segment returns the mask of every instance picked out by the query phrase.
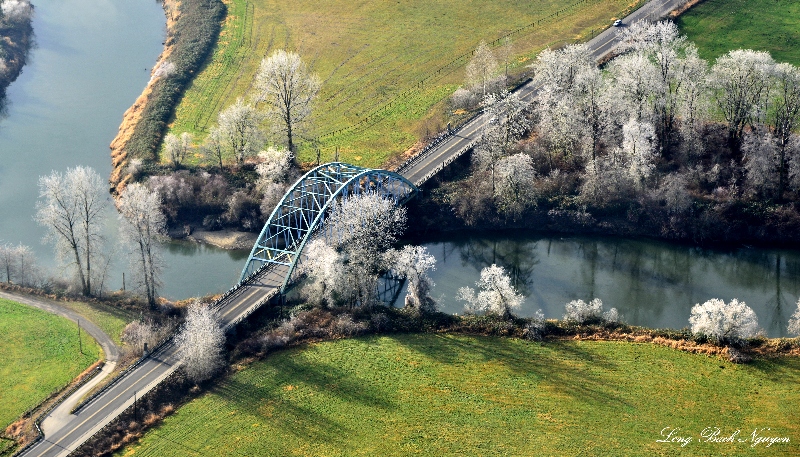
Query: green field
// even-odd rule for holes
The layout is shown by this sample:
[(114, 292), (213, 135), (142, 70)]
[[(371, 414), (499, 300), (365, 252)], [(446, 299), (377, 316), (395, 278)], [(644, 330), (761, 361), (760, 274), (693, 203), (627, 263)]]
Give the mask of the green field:
[[(322, 2), (311, 0), (226, 0), (228, 14), (212, 59), (196, 77), (177, 108), (172, 133), (192, 132), (199, 143), (215, 123), (218, 112), (248, 92), (261, 59), (282, 48), (298, 52), (323, 81), (314, 130), (308, 137), (321, 137), (322, 161), (331, 160), (338, 145), (341, 160), (363, 165), (378, 165), (413, 145), (420, 136), (427, 118), (441, 115), (443, 108), (439, 103), (462, 83), (467, 57), (461, 58), (441, 72), (437, 71), (476, 47), (480, 40), (492, 41), (529, 24), (534, 23), (575, 2), (559, 0), (500, 0), (493, 2), (462, 0), (379, 2), (336, 0)], [(514, 35), (514, 65), (527, 65), (534, 54), (543, 48), (583, 39), (609, 25), (612, 19), (637, 4), (637, 0), (588, 0), (573, 8)], [(391, 102), (391, 106), (359, 128), (328, 136), (323, 135), (360, 123), (367, 116)], [(300, 154), (301, 160), (310, 161), (316, 157), (307, 144)], [(203, 163), (198, 155), (192, 162)], [(421, 87), (417, 82), (429, 77)]]
[[(738, 366), (712, 357), (690, 354), (651, 344), (575, 341), (536, 343), (513, 339), (424, 334), (342, 340), (279, 352), (221, 381), (211, 391), (186, 405), (144, 436), (141, 443), (127, 448), (117, 455), (156, 456), (247, 456), (506, 455), (531, 456), (535, 455), (640, 456), (665, 455), (797, 455), (800, 451), (800, 358), (785, 358)], [(750, 437), (754, 428), (771, 427), (770, 436), (789, 436), (791, 443), (751, 447), (751, 443), (700, 443), (696, 440), (703, 428), (715, 426), (728, 435), (739, 429)], [(681, 428), (680, 435), (696, 437), (688, 446), (657, 442), (664, 427)]]
[(684, 34), (698, 46), (701, 57), (712, 60), (732, 50), (739, 49), (750, 49), (768, 51), (778, 61), (800, 65), (800, 2), (792, 0), (705, 0), (678, 18), (677, 23)]
[(68, 308), (84, 317), (99, 327), (114, 340), (117, 345), (123, 345), (120, 337), (126, 325), (139, 317), (138, 313), (121, 308), (101, 303), (65, 302), (61, 302), (61, 306)]
[(46, 398), (52, 391), (65, 385), (100, 357), (100, 346), (85, 332), (81, 332), (83, 350), (83, 354), (79, 353), (78, 338), (78, 328), (76, 324), (68, 320), (40, 310), (8, 300), (0, 299), (0, 332), (3, 342), (1, 347), (3, 355), (0, 360), (0, 424), (3, 428), (15, 420), (24, 412)]

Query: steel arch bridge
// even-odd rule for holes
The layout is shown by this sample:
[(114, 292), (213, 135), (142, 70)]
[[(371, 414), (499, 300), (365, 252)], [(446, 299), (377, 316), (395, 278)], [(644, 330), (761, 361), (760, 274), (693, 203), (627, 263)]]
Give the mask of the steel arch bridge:
[(336, 201), (365, 193), (373, 193), (392, 200), (398, 205), (405, 203), (418, 192), (418, 188), (404, 177), (396, 173), (379, 169), (371, 169), (339, 162), (335, 162), (319, 166), (311, 170), (299, 179), (287, 192), (273, 211), (255, 243), (240, 277), (240, 283), (250, 276), (271, 264), (287, 266), (288, 270), (280, 289), (281, 293), (285, 292), (305, 246), (318, 231), (323, 228), (328, 211)]

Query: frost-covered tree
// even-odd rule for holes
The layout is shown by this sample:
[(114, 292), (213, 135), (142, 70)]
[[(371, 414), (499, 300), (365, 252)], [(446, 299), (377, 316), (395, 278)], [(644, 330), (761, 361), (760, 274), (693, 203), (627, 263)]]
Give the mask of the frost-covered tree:
[(788, 63), (781, 63), (774, 66), (773, 78), (772, 115), (770, 119), (777, 148), (778, 198), (782, 198), (788, 182), (789, 164), (793, 157), (795, 152), (792, 147), (792, 136), (800, 125), (800, 69)]
[(789, 320), (787, 331), (791, 334), (796, 336), (800, 336), (800, 298), (797, 303), (797, 308)]
[(658, 69), (648, 57), (640, 53), (634, 53), (620, 56), (609, 63), (609, 72), (612, 82), (607, 86), (609, 93), (606, 98), (614, 101), (620, 112), (621, 119), (634, 119), (639, 122), (652, 122), (656, 117), (656, 109), (655, 102), (657, 94), (663, 91), (661, 87), (662, 83)]
[(753, 310), (743, 302), (734, 299), (726, 304), (723, 300), (715, 298), (693, 306), (689, 320), (692, 332), (696, 335), (703, 335), (722, 344), (736, 343), (748, 338), (755, 337), (759, 331), (757, 316)]
[(768, 52), (739, 49), (731, 51), (717, 59), (711, 69), (710, 79), (717, 108), (728, 124), (728, 129), (731, 146), (738, 151), (744, 131), (747, 126), (753, 126), (761, 122), (766, 114), (769, 97), (770, 76), (776, 64)]
[(498, 207), (502, 213), (516, 219), (525, 211), (536, 203), (536, 190), (534, 186), (536, 175), (532, 158), (523, 152), (500, 159), (497, 165), (497, 185), (495, 189), (495, 196)]
[(405, 306), (414, 309), (424, 312), (435, 312), (436, 304), (430, 296), (430, 289), (434, 285), (427, 272), (435, 269), (436, 258), (428, 252), (426, 247), (408, 245), (394, 254), (393, 269), (401, 276), (409, 280), (408, 292), (405, 298)]
[(316, 305), (334, 305), (340, 302), (343, 295), (347, 295), (346, 287), (346, 279), (341, 256), (334, 247), (326, 243), (324, 239), (319, 238), (310, 242), (304, 250), (305, 254), (300, 269), (300, 273), (306, 275), (309, 279), (302, 289), (302, 293), (308, 301)]
[(492, 92), (493, 86), (493, 80), (495, 79), (498, 69), (498, 63), (493, 53), (485, 41), (481, 41), (473, 53), (473, 57), (466, 67), (466, 82), (469, 87), (476, 89), (480, 89), (480, 94), (483, 100), (488, 93)]
[(596, 298), (587, 303), (582, 300), (575, 300), (568, 302), (565, 306), (565, 310), (564, 321), (573, 322), (580, 324), (593, 320), (598, 320), (602, 315), (602, 309), (603, 307), (601, 299)]
[(2, 12), (0, 19), (13, 23), (17, 23), (30, 21), (33, 15), (33, 7), (29, 1), (25, 0), (3, 0), (0, 3), (0, 12)]
[(309, 70), (298, 54), (281, 50), (277, 50), (268, 58), (262, 61), (254, 82), (255, 90), (255, 101), (266, 104), (267, 117), (271, 120), (276, 131), (280, 132), (286, 143), (287, 149), (291, 152), (296, 151), (295, 140), (309, 124), (314, 101), (319, 93), (321, 83), (318, 77)]
[(189, 306), (185, 322), (179, 333), (175, 338), (175, 342), (179, 350), (184, 369), (190, 379), (196, 382), (201, 382), (211, 378), (224, 364), (223, 353), (225, 337), (215, 312), (208, 306), (199, 302), (195, 302)]
[(635, 182), (641, 186), (647, 178), (649, 178), (655, 168), (655, 161), (658, 155), (655, 150), (655, 132), (653, 127), (650, 123), (644, 122), (639, 122), (634, 119), (630, 119), (623, 127), (623, 140), (621, 150), (631, 178)]
[(264, 116), (251, 105), (244, 102), (240, 97), (234, 104), (220, 112), (218, 119), (218, 127), (211, 132), (215, 137), (221, 152), (234, 157), (237, 164), (243, 164), (244, 160), (256, 154), (264, 144), (264, 136), (260, 126)]
[(754, 195), (764, 196), (768, 198), (777, 196), (780, 188), (781, 162), (780, 150), (773, 135), (765, 130), (758, 129), (752, 132), (744, 133), (741, 149), (744, 156), (747, 184)]
[(505, 131), (500, 125), (488, 125), (484, 130), (481, 138), (473, 154), (472, 159), (474, 164), (479, 171), (488, 172), (490, 179), (492, 194), (494, 194), (496, 189), (496, 178), (497, 166), (500, 161), (506, 154)]
[(337, 202), (326, 221), (325, 240), (340, 253), (342, 270), (345, 274), (343, 292), (340, 299), (344, 304), (370, 306), (375, 303), (378, 277), (379, 273), (387, 269), (385, 253), (396, 241), (405, 228), (406, 220), (406, 211), (404, 207), (396, 207), (393, 201), (373, 193), (365, 193), (352, 196)]
[(209, 134), (206, 138), (202, 146), (201, 151), (207, 160), (211, 162), (217, 163), (221, 169), (223, 166), (223, 157), (226, 152), (223, 133), (218, 126), (215, 126), (210, 129)]
[(164, 139), (164, 148), (168, 159), (172, 164), (175, 169), (180, 166), (186, 158), (190, 151), (192, 146), (192, 135), (188, 132), (184, 132), (179, 136), (172, 133), (167, 134)]
[(286, 176), (292, 165), (294, 155), (287, 149), (271, 147), (266, 150), (259, 152), (258, 155), (259, 162), (256, 166), (256, 171), (259, 177), (257, 186), (262, 187), (267, 184), (283, 182), (286, 178)]
[(570, 92), (574, 86), (579, 74), (587, 69), (596, 66), (591, 55), (591, 51), (586, 44), (570, 44), (559, 50), (546, 49), (539, 53), (536, 61), (533, 65), (535, 83), (544, 87), (548, 87), (559, 93)]
[(507, 145), (522, 138), (530, 127), (528, 119), (526, 115), (527, 108), (527, 104), (522, 101), (516, 93), (510, 93), (506, 90), (496, 94), (488, 94), (484, 101), (485, 111), (489, 119), (493, 119), (500, 124), (504, 135), (503, 141)]
[(93, 262), (100, 257), (101, 229), (103, 221), (103, 211), (107, 203), (105, 196), (106, 183), (92, 168), (79, 166), (67, 170), (64, 174), (57, 172), (39, 178), (40, 199), (37, 205), (36, 221), (48, 231), (45, 240), (54, 244), (57, 257), (75, 268), (82, 295), (90, 296), (94, 290), (92, 286), (93, 270)]
[(510, 318), (513, 310), (519, 308), (524, 301), (524, 297), (518, 293), (511, 283), (511, 279), (506, 273), (503, 267), (492, 264), (491, 266), (483, 268), (480, 275), (480, 279), (476, 282), (478, 289), (477, 293), (473, 288), (463, 287), (458, 290), (457, 299), (466, 302), (465, 309), (469, 312), (483, 312), (498, 315), (504, 318)]
[(158, 192), (148, 190), (143, 184), (135, 183), (128, 186), (121, 195), (118, 204), (120, 224), (120, 237), (129, 251), (129, 260), (135, 276), (150, 306), (155, 306), (158, 295), (157, 290), (161, 283), (160, 276), (163, 266), (160, 239), (166, 236), (166, 226), (165, 217), (161, 209), (161, 200)]

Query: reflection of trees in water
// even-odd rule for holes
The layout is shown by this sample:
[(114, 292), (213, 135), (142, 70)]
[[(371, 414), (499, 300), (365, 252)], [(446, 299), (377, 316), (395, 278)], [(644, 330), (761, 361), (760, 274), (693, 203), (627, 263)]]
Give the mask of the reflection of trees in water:
[[(800, 276), (800, 257), (797, 253), (758, 249), (740, 249), (731, 254), (733, 258), (730, 262), (713, 262), (713, 268), (718, 274), (730, 282), (754, 290), (759, 290), (768, 297), (763, 304), (763, 308), (767, 315), (760, 315), (761, 326), (770, 334), (776, 336), (786, 336), (786, 327), (789, 317), (793, 311), (800, 287), (798, 280)], [(752, 303), (753, 308), (760, 308), (759, 303)]]
[(513, 286), (522, 294), (526, 296), (530, 294), (535, 266), (539, 263), (537, 254), (538, 240), (517, 240), (494, 237), (477, 239), (473, 238), (459, 244), (459, 252), (463, 265), (473, 265), (479, 270), (493, 264), (503, 267), (511, 278)]

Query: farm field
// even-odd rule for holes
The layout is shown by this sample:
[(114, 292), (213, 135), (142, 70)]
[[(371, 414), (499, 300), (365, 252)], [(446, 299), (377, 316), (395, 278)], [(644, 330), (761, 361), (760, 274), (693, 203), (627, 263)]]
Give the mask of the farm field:
[(676, 22), (684, 34), (697, 45), (701, 56), (711, 61), (733, 49), (749, 49), (769, 51), (776, 61), (800, 65), (800, 36), (797, 31), (800, 27), (800, 2), (785, 0), (705, 0), (680, 16)]
[[(419, 455), (671, 455), (797, 455), (800, 450), (800, 413), (795, 406), (800, 400), (800, 358), (784, 358), (741, 365), (649, 344), (578, 341), (537, 343), (513, 339), (448, 335), (418, 334), (338, 340), (275, 353), (223, 380), (205, 394), (184, 406), (143, 437), (142, 441), (115, 454), (129, 456), (279, 455), (286, 456)], [(718, 427), (727, 436), (741, 429), (741, 438), (749, 438), (755, 428), (773, 436), (790, 437), (790, 443), (763, 444), (697, 442), (705, 427)], [(665, 428), (680, 429), (679, 435), (695, 437), (688, 445), (656, 442)]]
[(63, 386), (100, 358), (101, 350), (98, 344), (85, 332), (81, 332), (83, 354), (79, 353), (77, 325), (66, 319), (28, 306), (0, 298), (0, 334), (3, 338), (2, 349), (3, 355), (0, 360), (0, 424), (3, 428), (19, 417), (23, 412), (36, 405), (54, 390)]
[[(512, 36), (513, 45), (512, 66), (521, 69), (542, 48), (586, 39), (638, 4), (636, 0), (537, 1), (503, 0), (492, 2), (461, 0), (382, 2), (255, 0), (225, 0), (228, 11), (213, 57), (190, 85), (177, 109), (171, 132), (179, 134), (188, 130), (199, 144), (215, 123), (219, 112), (241, 96), (247, 96), (260, 61), (278, 48), (298, 52), (324, 82), (316, 111), (315, 128), (306, 135), (307, 139), (318, 138), (322, 162), (332, 160), (337, 148), (341, 160), (361, 165), (378, 166), (412, 146), (420, 137), (444, 128), (444, 100), (463, 82), (465, 64), (480, 40), (492, 42), (515, 30), (535, 24)], [(299, 153), (301, 161), (316, 160), (315, 149), (306, 143)], [(368, 117), (384, 106), (379, 116)], [(198, 155), (193, 163), (202, 163)]]

